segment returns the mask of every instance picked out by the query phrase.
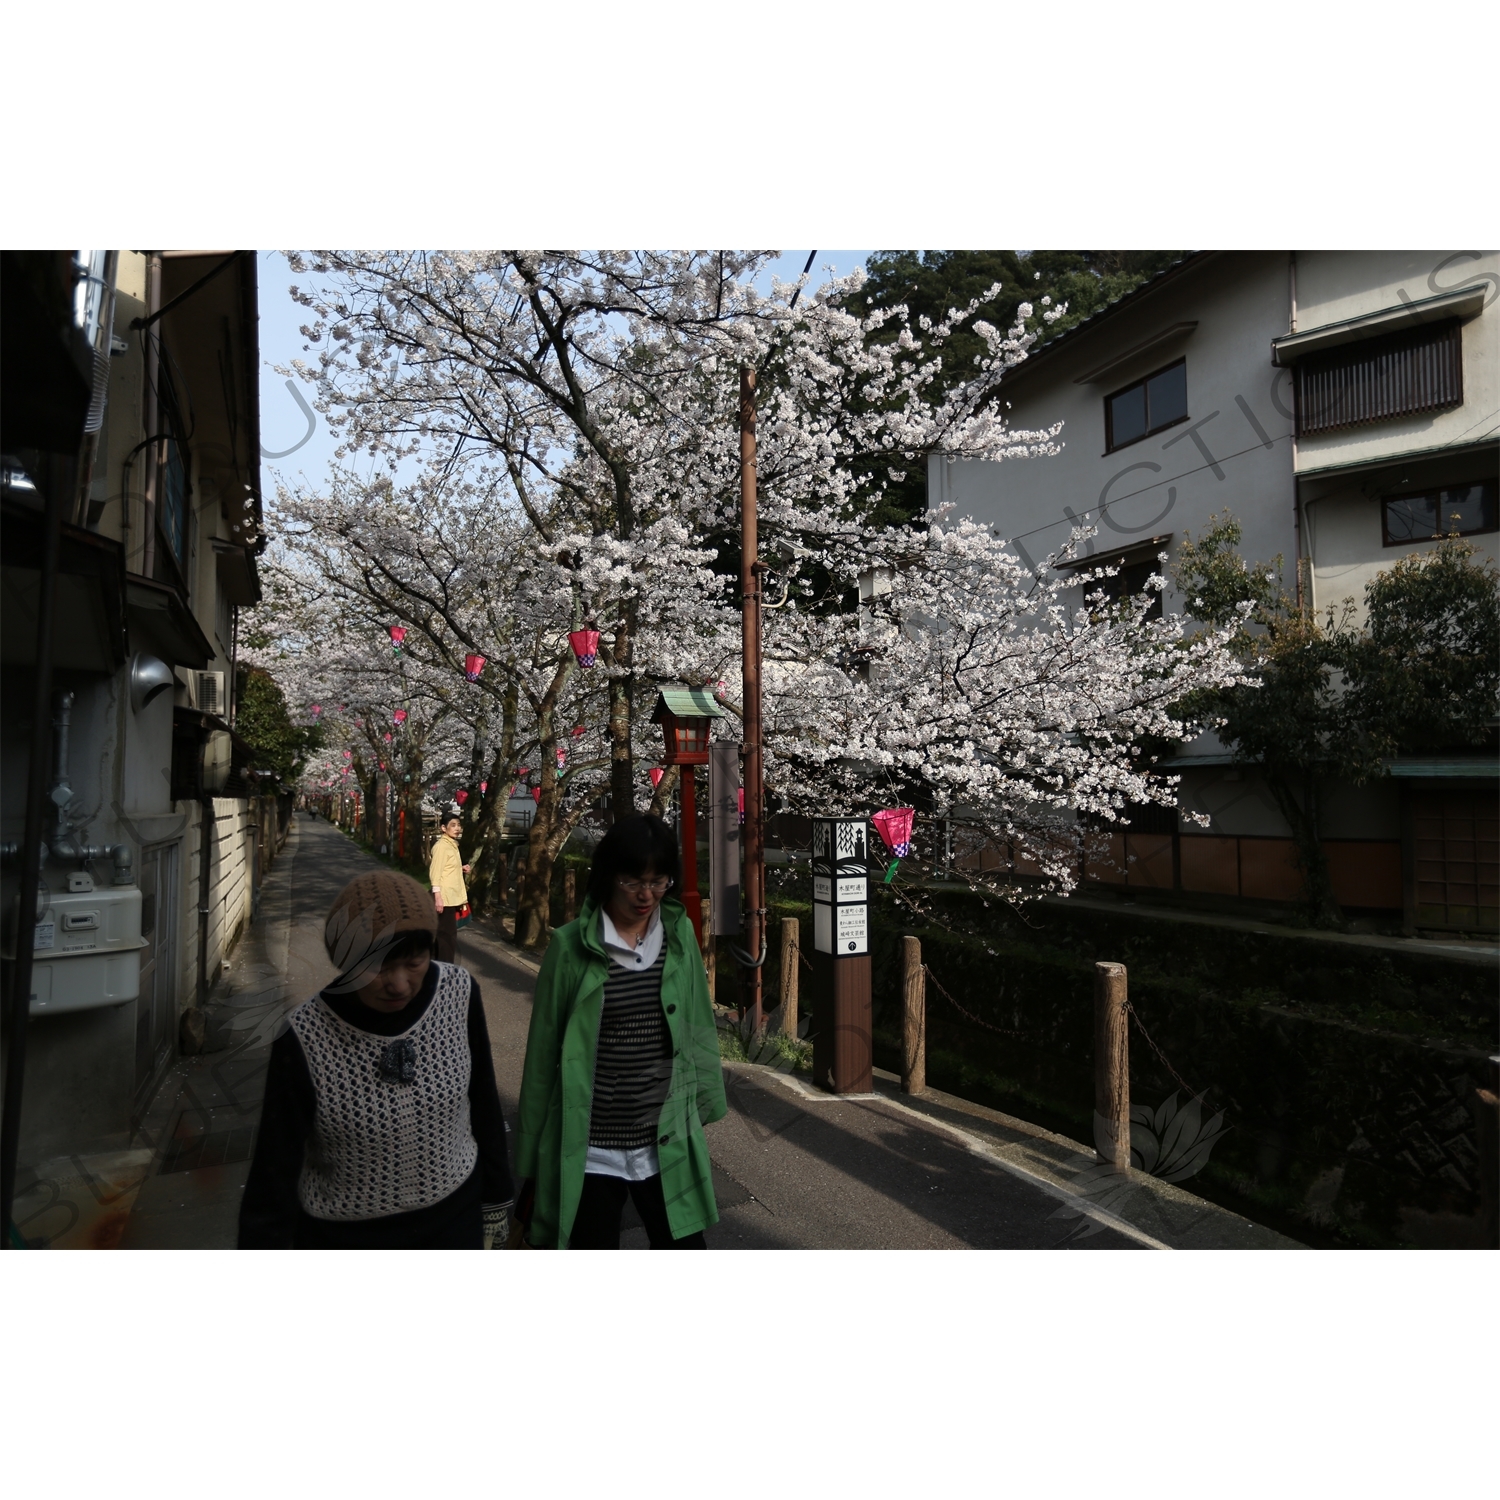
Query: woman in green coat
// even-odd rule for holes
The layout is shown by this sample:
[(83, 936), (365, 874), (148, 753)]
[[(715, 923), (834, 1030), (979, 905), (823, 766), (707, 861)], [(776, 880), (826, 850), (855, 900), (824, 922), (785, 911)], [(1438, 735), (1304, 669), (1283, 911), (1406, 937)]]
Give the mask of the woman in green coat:
[(726, 1104), (716, 1027), (695, 932), (683, 906), (668, 895), (679, 884), (678, 852), (672, 830), (659, 818), (639, 814), (615, 823), (597, 846), (581, 915), (554, 933), (539, 975), (527, 1044), (516, 1138), (516, 1169), (535, 1191), (527, 1242), (538, 1248), (618, 1248), (626, 1197), (633, 1201), (653, 1248), (706, 1248), (702, 1231), (718, 1219), (704, 1126), (726, 1114)]

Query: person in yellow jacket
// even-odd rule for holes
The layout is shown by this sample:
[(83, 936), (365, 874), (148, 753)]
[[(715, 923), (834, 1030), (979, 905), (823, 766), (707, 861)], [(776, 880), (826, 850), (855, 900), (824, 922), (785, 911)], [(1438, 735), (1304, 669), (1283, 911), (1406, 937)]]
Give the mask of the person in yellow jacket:
[(445, 816), (432, 850), (429, 868), (429, 881), (437, 915), (436, 954), (441, 962), (456, 963), (457, 920), (458, 910), (468, 902), (465, 878), (472, 867), (462, 863), (459, 841), (462, 829), (462, 820), (457, 810), (450, 810)]

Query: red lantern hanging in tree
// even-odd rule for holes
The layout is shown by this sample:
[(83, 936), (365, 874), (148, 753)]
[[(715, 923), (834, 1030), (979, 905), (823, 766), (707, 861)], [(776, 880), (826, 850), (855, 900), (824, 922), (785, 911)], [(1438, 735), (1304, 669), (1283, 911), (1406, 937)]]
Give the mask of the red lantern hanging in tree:
[(540, 787), (534, 787), (531, 789), (534, 802), (538, 804), (540, 799), (541, 791)]
[(465, 804), (468, 798), (468, 794), (467, 790), (463, 788), (459, 788), (455, 793), (455, 802), (461, 807)]
[(580, 724), (574, 727), (571, 731), (572, 737), (577, 738), (582, 736), (585, 732), (585, 726)]
[(910, 855), (912, 846), (911, 839), (915, 810), (911, 807), (897, 807), (876, 812), (871, 820), (885, 843), (895, 857), (886, 871), (885, 884), (893, 880), (899, 860)]
[(594, 629), (580, 629), (569, 633), (568, 640), (580, 667), (585, 668), (593, 668), (596, 663), (600, 632)]
[(659, 787), (661, 781), (664, 775), (664, 768), (660, 767), (651, 767), (648, 773), (653, 788)]
[(404, 626), (395, 625), (390, 627), (388, 632), (391, 640), (394, 654), (399, 657), (401, 653), (401, 648), (407, 632)]
[(321, 714), (321, 706), (315, 703), (311, 705), (311, 713), (315, 719)]
[(393, 719), (396, 725), (400, 725), (404, 723), (408, 716), (407, 711), (403, 709), (399, 709), (393, 712)]
[(487, 791), (487, 780), (482, 780), (479, 787), (482, 797)]
[(476, 653), (468, 653), (465, 658), (464, 670), (467, 680), (471, 682), (477, 682), (488, 659), (484, 656)]
[(392, 742), (392, 735), (389, 731), (384, 734), (384, 740), (387, 744)]
[(561, 769), (565, 764), (567, 752), (564, 746), (558, 745), (555, 750), (558, 768)]
[(517, 772), (518, 777), (524, 778), (529, 775), (529, 768), (523, 767), (518, 767)]

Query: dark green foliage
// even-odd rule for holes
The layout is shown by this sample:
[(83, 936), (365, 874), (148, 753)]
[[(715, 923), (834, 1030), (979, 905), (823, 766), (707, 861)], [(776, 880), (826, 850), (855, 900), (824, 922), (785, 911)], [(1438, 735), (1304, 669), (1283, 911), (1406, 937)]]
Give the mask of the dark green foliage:
[(1379, 754), (1434, 752), (1481, 745), (1492, 732), (1500, 705), (1500, 580), (1493, 560), (1477, 560), (1473, 545), (1450, 539), (1429, 552), (1409, 555), (1381, 574), (1366, 589), (1368, 623), (1364, 635), (1348, 643), (1345, 666), (1349, 683), (1348, 710)]
[[(972, 376), (975, 357), (984, 352), (984, 342), (971, 328), (977, 318), (1005, 330), (1014, 323), (1021, 302), (1033, 303), (1032, 325), (1043, 342), (1076, 325), (1184, 256), (1184, 251), (1056, 251), (962, 250), (954, 251), (883, 251), (873, 254), (865, 266), (869, 280), (848, 305), (859, 314), (906, 305), (914, 335), (920, 336), (919, 317), (938, 323), (952, 310), (962, 310), (999, 282), (1002, 290), (996, 299), (963, 321), (941, 350), (942, 369), (930, 394), (935, 401), (957, 381)], [(874, 519), (877, 524), (901, 524), (921, 515), (926, 509), (926, 464), (918, 464), (899, 482), (890, 485)], [(1041, 321), (1043, 297), (1050, 297), (1053, 305), (1067, 303), (1066, 314), (1050, 326)], [(897, 338), (900, 322), (893, 322), (874, 336), (880, 341)]]
[(255, 770), (270, 771), (278, 784), (289, 786), (295, 782), (308, 755), (317, 749), (321, 742), (321, 727), (299, 727), (291, 721), (282, 690), (268, 671), (253, 667), (242, 675), (234, 731), (251, 748)]
[(1358, 784), (1385, 774), (1384, 759), (1402, 752), (1427, 752), (1479, 745), (1493, 731), (1500, 683), (1500, 602), (1494, 563), (1477, 560), (1472, 545), (1450, 539), (1429, 553), (1409, 555), (1376, 577), (1366, 589), (1367, 623), (1361, 630), (1351, 624), (1352, 608), (1318, 621), (1307, 608), (1299, 608), (1281, 586), (1282, 559), (1248, 565), (1239, 555), (1241, 525), (1225, 511), (1197, 539), (1186, 533), (1173, 571), (1191, 614), (1211, 626), (1240, 621), (1232, 647), (1258, 683), (1196, 695), (1180, 707), (1184, 717), (1222, 721), (1217, 734), (1242, 760), (1257, 763), (1297, 844), (1312, 919), (1329, 925), (1339, 920), (1319, 831), (1319, 803), (1323, 781), (1336, 777)]

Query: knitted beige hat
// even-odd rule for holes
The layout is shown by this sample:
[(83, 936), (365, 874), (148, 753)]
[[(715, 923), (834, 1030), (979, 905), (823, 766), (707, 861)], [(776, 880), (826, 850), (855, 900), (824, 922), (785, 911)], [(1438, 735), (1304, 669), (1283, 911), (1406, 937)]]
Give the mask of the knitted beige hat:
[(391, 870), (374, 870), (353, 878), (342, 890), (331, 907), (325, 926), (325, 945), (330, 959), (338, 969), (341, 978), (333, 988), (344, 990), (358, 988), (375, 975), (388, 952), (407, 934), (422, 932), (436, 936), (437, 918), (431, 894), (410, 877)]

